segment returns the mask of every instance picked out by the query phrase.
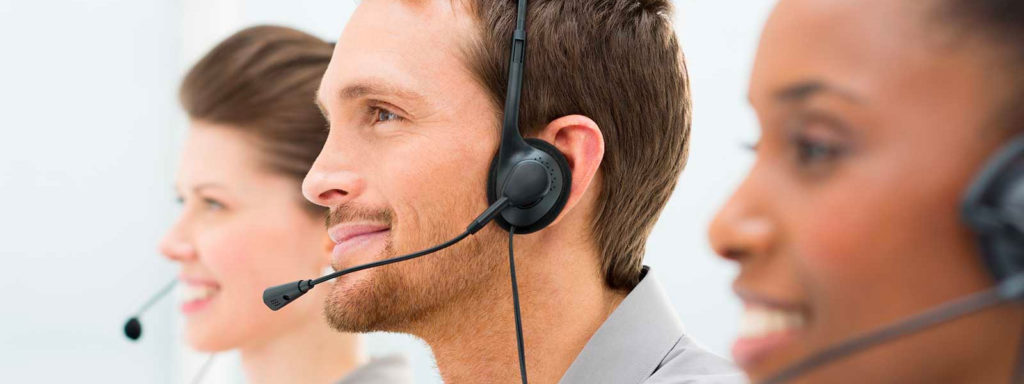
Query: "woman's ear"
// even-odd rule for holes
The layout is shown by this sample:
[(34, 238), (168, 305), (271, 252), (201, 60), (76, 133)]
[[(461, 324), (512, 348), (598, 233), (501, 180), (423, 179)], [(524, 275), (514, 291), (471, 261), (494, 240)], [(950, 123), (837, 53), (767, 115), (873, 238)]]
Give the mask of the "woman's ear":
[(571, 191), (564, 208), (554, 223), (559, 221), (583, 200), (584, 196), (597, 193), (596, 189), (591, 193), (591, 185), (597, 176), (604, 154), (604, 138), (596, 122), (586, 116), (578, 115), (570, 115), (553, 120), (539, 132), (536, 137), (552, 144), (564, 155), (571, 171), (572, 180)]

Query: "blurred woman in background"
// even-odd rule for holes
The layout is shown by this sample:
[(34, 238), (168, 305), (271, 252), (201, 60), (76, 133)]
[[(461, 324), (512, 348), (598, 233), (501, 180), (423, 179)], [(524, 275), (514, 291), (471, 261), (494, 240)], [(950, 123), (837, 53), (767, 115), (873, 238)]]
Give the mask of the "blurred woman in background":
[[(754, 380), (761, 380), (838, 342), (905, 319), (926, 310), (992, 287), (995, 283), (1022, 271), (993, 268), (994, 248), (981, 247), (979, 234), (961, 215), (962, 200), (994, 154), (1024, 133), (1024, 1), (1008, 0), (781, 0), (764, 29), (748, 93), (761, 125), (753, 169), (711, 225), (710, 236), (716, 252), (741, 266), (733, 287), (745, 306), (741, 336), (732, 349), (736, 360)], [(1018, 301), (989, 308), (864, 350), (796, 377), (800, 383), (1018, 383), (1024, 310)], [(1024, 249), (1021, 227), (1006, 226), (1009, 243), (1019, 268)], [(1008, 177), (1024, 183), (1020, 157)]]
[[(186, 318), (186, 342), (196, 350), (212, 352), (238, 349), (249, 383), (403, 383), (411, 381), (407, 363), (400, 356), (366, 360), (358, 335), (335, 332), (322, 316), (323, 297), (300, 301), (273, 313), (261, 301), (263, 288), (324, 273), (329, 266), (332, 243), (324, 230), (325, 209), (308, 203), (300, 193), (301, 182), (325, 142), (327, 124), (312, 99), (331, 58), (333, 45), (305, 33), (284, 27), (261, 26), (243, 30), (223, 41), (191, 68), (181, 85), (180, 100), (191, 121), (175, 186), (184, 210), (159, 247), (163, 255), (181, 264), (180, 280), (185, 292), (181, 309)], [(330, 290), (310, 292), (320, 297)]]

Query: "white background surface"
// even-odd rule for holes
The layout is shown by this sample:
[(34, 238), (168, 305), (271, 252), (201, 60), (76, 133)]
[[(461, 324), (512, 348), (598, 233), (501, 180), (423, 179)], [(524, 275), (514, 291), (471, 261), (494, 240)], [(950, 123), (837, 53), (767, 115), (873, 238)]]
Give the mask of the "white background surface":
[[(355, 5), (355, 1), (193, 0), (42, 0), (26, 1), (0, 0), (0, 165), (0, 260), (0, 291), (5, 293), (0, 311), (0, 382), (103, 382), (107, 383), (188, 382), (202, 358), (180, 345), (179, 318), (169, 300), (161, 303), (145, 316), (146, 331), (141, 343), (129, 343), (121, 337), (121, 322), (177, 271), (157, 254), (155, 244), (177, 213), (171, 190), (176, 155), (186, 124), (175, 100), (177, 84), (188, 65), (220, 39), (243, 26), (259, 23), (286, 24), (335, 41)], [(713, 256), (706, 242), (707, 223), (753, 160), (740, 145), (756, 138), (755, 119), (745, 101), (745, 89), (757, 36), (773, 0), (676, 0), (676, 27), (688, 60), (694, 96), (695, 118), (690, 162), (649, 243), (647, 261), (665, 285), (690, 334), (715, 352), (726, 355), (736, 327), (739, 305), (728, 290), (735, 268)], [(402, 351), (412, 353), (420, 383), (438, 382), (426, 347), (411, 338), (395, 335), (371, 335), (368, 343), (372, 354)], [(236, 357), (218, 357), (206, 383), (239, 381)]]

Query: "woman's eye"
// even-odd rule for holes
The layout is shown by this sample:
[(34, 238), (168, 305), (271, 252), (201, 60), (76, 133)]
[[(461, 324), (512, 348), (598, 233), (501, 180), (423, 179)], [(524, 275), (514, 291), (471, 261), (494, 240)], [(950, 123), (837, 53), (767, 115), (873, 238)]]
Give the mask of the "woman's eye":
[(741, 146), (744, 150), (755, 153), (757, 152), (761, 144), (760, 139), (756, 140), (758, 141), (745, 142), (741, 143)]
[(812, 113), (798, 116), (791, 121), (788, 130), (788, 142), (796, 164), (803, 170), (813, 171), (817, 174), (831, 169), (848, 151), (851, 144), (849, 136), (849, 129), (832, 116)]
[(218, 201), (213, 199), (205, 198), (203, 201), (205, 208), (210, 211), (219, 211), (224, 209), (226, 207)]
[(804, 166), (809, 166), (819, 164), (826, 164), (834, 160), (843, 154), (843, 149), (839, 146), (819, 141), (806, 137), (795, 137), (794, 142), (798, 162)]

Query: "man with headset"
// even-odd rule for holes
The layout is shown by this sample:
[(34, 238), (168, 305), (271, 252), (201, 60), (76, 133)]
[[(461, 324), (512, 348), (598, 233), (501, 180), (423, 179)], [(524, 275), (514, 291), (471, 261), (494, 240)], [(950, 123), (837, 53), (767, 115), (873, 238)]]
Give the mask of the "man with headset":
[[(328, 141), (302, 186), (306, 198), (331, 209), (328, 224), (336, 271), (429, 248), (455, 236), (487, 206), (500, 213), (497, 223), (432, 256), (348, 274), (331, 285), (326, 314), (336, 329), (355, 332), (388, 331), (415, 334), (431, 345), (443, 378), (448, 383), (511, 382), (526, 377), (542, 383), (734, 382), (742, 380), (727, 361), (701, 349), (687, 336), (651, 270), (642, 265), (645, 240), (672, 191), (686, 160), (690, 120), (688, 78), (671, 22), (671, 6), (667, 0), (545, 1), (518, 2), (507, 0), (368, 0), (361, 2), (342, 35), (316, 98), (331, 125)], [(511, 264), (511, 233), (515, 234), (518, 277), (505, 274)], [(536, 192), (516, 191), (535, 184)]]

